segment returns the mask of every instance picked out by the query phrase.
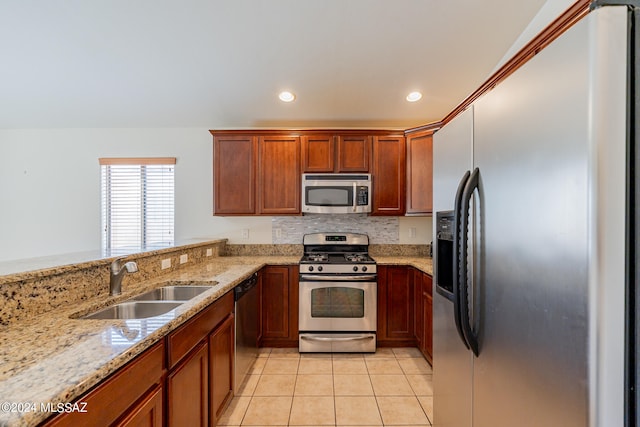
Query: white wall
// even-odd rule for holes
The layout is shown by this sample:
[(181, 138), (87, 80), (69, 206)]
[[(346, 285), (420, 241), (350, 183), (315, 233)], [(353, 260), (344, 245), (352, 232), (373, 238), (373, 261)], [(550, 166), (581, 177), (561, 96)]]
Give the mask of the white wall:
[(491, 73), (492, 74), (495, 72), (515, 55), (521, 49), (543, 30), (546, 27), (571, 6), (576, 0), (547, 0), (546, 2), (507, 52)]
[[(212, 212), (212, 137), (206, 128), (157, 128), (153, 129), (35, 129), (0, 130), (0, 261), (100, 249), (100, 171), (98, 157), (176, 157), (176, 240), (182, 240), (193, 238), (228, 237), (232, 243), (272, 243), (271, 217), (213, 217)], [(430, 219), (400, 218), (400, 243), (429, 243), (431, 236)], [(403, 230), (407, 227), (417, 227), (420, 240), (412, 239)], [(240, 232), (244, 229), (249, 229), (249, 239), (243, 239)]]

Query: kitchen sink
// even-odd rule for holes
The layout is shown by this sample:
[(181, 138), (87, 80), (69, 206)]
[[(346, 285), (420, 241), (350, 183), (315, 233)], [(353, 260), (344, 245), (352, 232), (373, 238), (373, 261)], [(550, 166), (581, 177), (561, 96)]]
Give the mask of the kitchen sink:
[(83, 319), (140, 319), (154, 317), (165, 313), (181, 305), (184, 302), (168, 301), (128, 301), (119, 303), (81, 317)]
[(132, 298), (132, 300), (139, 301), (187, 301), (209, 290), (213, 286), (193, 286), (184, 285), (180, 286), (164, 286), (144, 293)]

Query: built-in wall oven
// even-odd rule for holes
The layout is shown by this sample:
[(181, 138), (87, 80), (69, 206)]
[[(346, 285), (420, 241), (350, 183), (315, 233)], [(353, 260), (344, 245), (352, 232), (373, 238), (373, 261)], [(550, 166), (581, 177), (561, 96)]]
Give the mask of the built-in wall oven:
[(346, 233), (316, 233), (305, 235), (303, 240), (305, 253), (300, 263), (299, 292), (299, 352), (375, 352), (376, 346), (377, 300), (377, 271), (375, 262), (368, 254), (368, 236), (362, 234)]

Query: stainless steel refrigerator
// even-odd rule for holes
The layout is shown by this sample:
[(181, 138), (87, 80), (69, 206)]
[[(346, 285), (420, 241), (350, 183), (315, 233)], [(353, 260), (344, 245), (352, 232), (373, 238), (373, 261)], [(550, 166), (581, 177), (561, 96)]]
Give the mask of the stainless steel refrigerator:
[(595, 9), (434, 135), (434, 268), (435, 272), (433, 366), (435, 427), (569, 427), (633, 425), (635, 350), (632, 300), (635, 290), (635, 161), (637, 92), (635, 88), (635, 9), (624, 6), (605, 6)]

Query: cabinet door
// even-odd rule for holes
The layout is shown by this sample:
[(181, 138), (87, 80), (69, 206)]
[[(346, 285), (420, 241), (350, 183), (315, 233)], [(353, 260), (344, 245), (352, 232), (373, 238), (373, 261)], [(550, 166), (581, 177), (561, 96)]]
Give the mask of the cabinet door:
[(338, 157), (336, 172), (369, 172), (370, 168), (371, 144), (371, 137), (364, 135), (353, 135), (349, 136), (337, 136), (337, 147)]
[(406, 214), (432, 214), (432, 208), (433, 166), (432, 160), (433, 156), (432, 131), (430, 131), (407, 136), (406, 143), (407, 186), (406, 199)]
[(233, 395), (234, 355), (235, 334), (234, 331), (234, 315), (230, 314), (227, 318), (209, 337), (209, 363), (210, 421), (210, 425), (214, 426)]
[(214, 140), (214, 215), (231, 215), (238, 214), (247, 215), (256, 213), (255, 205), (256, 185), (255, 181), (257, 138), (253, 136), (223, 136), (215, 135)]
[(321, 173), (329, 173), (334, 171), (334, 139), (333, 135), (320, 135), (310, 135), (301, 137), (302, 166), (302, 172)]
[(169, 427), (194, 426), (208, 427), (208, 406), (209, 402), (208, 395), (208, 367), (209, 363), (208, 352), (208, 344), (205, 340), (173, 371), (167, 376), (167, 411)]
[(398, 345), (415, 345), (413, 289), (410, 271), (409, 267), (401, 266), (378, 266), (378, 341), (390, 341), (386, 345), (390, 345), (394, 342)]
[(413, 280), (413, 295), (412, 297), (414, 305), (414, 312), (415, 316), (414, 321), (414, 330), (418, 348), (422, 350), (424, 341), (424, 320), (423, 295), (423, 273), (416, 269), (411, 269)]
[(262, 287), (262, 345), (269, 346), (293, 346), (297, 344), (298, 336), (298, 266), (267, 266), (261, 271)]
[(433, 310), (432, 287), (432, 278), (430, 275), (423, 273), (423, 288), (424, 332), (423, 351), (430, 363), (432, 363), (433, 333)]
[(373, 140), (373, 198), (372, 215), (393, 215), (395, 216), (404, 215), (405, 211), (405, 199), (406, 161), (405, 152), (406, 150), (404, 137), (388, 137), (376, 136)]
[(432, 353), (433, 343), (433, 323), (432, 319), (433, 305), (432, 295), (424, 294), (424, 316), (425, 320), (424, 327), (424, 339), (423, 352), (430, 363), (434, 362), (432, 359), (433, 351)]
[(301, 213), (300, 198), (301, 194), (300, 151), (300, 141), (298, 137), (278, 136), (260, 136), (258, 150), (259, 155), (258, 164), (259, 173), (258, 186), (258, 214), (269, 214), (280, 215)]
[(118, 427), (163, 427), (163, 413), (162, 409), (163, 405), (163, 397), (162, 388), (159, 387), (135, 407), (131, 410), (130, 414), (121, 421), (115, 424)]
[(262, 313), (263, 317), (262, 321), (263, 331), (262, 336), (263, 340), (271, 338), (283, 338), (285, 339), (289, 337), (289, 271), (287, 266), (267, 266), (261, 271), (262, 283)]

